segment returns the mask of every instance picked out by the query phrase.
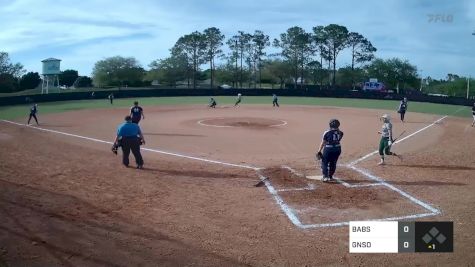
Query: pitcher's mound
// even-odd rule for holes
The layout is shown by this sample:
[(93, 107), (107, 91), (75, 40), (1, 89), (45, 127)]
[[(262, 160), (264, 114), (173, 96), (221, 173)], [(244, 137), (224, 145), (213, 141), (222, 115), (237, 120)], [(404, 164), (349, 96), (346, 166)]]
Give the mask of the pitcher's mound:
[(288, 123), (285, 121), (276, 119), (260, 118), (232, 117), (234, 118), (217, 118), (205, 119), (198, 121), (198, 124), (205, 126), (218, 127), (238, 127), (255, 128), (259, 129), (273, 127), (277, 127), (286, 125)]

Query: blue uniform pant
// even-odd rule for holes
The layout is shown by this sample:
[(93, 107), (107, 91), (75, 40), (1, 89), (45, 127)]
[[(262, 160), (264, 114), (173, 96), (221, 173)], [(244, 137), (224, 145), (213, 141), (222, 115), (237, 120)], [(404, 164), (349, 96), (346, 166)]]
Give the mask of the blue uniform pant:
[(341, 153), (341, 147), (325, 147), (323, 151), (323, 156), (321, 162), (322, 173), (324, 177), (332, 177), (336, 170), (336, 167), (338, 159)]

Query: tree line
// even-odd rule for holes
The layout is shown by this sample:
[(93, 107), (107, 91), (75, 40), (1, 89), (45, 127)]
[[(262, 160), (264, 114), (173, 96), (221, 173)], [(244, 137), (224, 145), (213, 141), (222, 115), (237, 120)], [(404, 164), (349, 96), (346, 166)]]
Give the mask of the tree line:
[[(397, 58), (383, 59), (374, 57), (377, 50), (369, 40), (360, 33), (349, 31), (344, 25), (330, 24), (326, 26), (315, 26), (309, 31), (297, 26), (291, 27), (272, 40), (267, 34), (259, 30), (252, 32), (239, 31), (227, 38), (217, 27), (211, 27), (201, 31), (195, 31), (180, 37), (170, 49), (170, 56), (154, 60), (148, 66), (148, 71), (133, 57), (118, 56), (101, 59), (95, 63), (92, 74), (94, 85), (99, 87), (114, 86), (118, 87), (127, 86), (135, 87), (150, 86), (153, 80), (163, 86), (195, 88), (200, 86), (214, 88), (218, 85), (228, 84), (235, 88), (289, 87), (294, 88), (304, 87), (312, 85), (321, 88), (345, 88), (358, 89), (364, 81), (376, 78), (390, 88), (403, 90), (407, 88), (422, 89), (426, 92), (433, 90), (441, 92), (447, 83), (455, 83), (452, 76), (445, 81), (434, 81), (440, 87), (430, 86), (432, 79), (421, 79), (417, 73), (417, 67), (406, 60)], [(8, 61), (8, 54), (2, 52), (0, 59), (0, 88), (8, 84), (16, 90), (25, 89), (39, 83), (40, 79), (37, 73), (25, 73), (20, 63), (13, 64)], [(65, 70), (60, 77), (60, 85), (73, 86), (78, 79), (84, 81), (80, 84), (90, 85), (90, 78), (80, 79), (76, 70)], [(351, 56), (351, 64), (337, 69), (337, 61), (343, 51), (347, 51)], [(448, 95), (459, 95), (461, 91), (460, 86), (454, 86), (458, 89), (450, 89)], [(274, 52), (269, 54), (271, 46)]]

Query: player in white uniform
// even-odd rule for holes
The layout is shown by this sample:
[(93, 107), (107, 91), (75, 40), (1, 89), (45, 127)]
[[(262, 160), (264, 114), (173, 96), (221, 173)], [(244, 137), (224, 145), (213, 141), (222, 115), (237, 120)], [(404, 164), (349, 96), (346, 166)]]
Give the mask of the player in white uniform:
[(392, 124), (390, 121), (390, 116), (386, 114), (384, 114), (381, 118), (383, 121), (382, 130), (378, 132), (381, 136), (380, 142), (379, 145), (379, 154), (381, 158), (381, 162), (377, 165), (384, 165), (385, 163), (385, 155), (390, 155), (398, 157), (400, 159), (402, 159), (402, 157), (393, 152), (390, 151), (393, 141), (394, 143), (392, 128)]
[(236, 101), (234, 106), (236, 106), (234, 107), (238, 106), (241, 101), (241, 95), (242, 97), (241, 93), (238, 93)]

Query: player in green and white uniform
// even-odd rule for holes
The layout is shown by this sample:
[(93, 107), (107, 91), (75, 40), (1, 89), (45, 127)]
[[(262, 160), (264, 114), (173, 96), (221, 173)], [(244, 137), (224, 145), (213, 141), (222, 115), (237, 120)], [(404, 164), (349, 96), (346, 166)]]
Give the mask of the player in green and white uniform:
[(401, 156), (396, 154), (396, 153), (390, 151), (393, 141), (394, 143), (392, 128), (392, 123), (391, 123), (389, 115), (385, 114), (380, 118), (383, 120), (382, 130), (378, 132), (381, 136), (380, 142), (379, 145), (379, 155), (381, 156), (381, 160), (379, 164), (377, 165), (384, 165), (385, 163), (385, 155), (390, 155), (395, 156), (401, 159)]
[(234, 107), (238, 106), (241, 101), (241, 97), (242, 97), (241, 93), (238, 93)]

